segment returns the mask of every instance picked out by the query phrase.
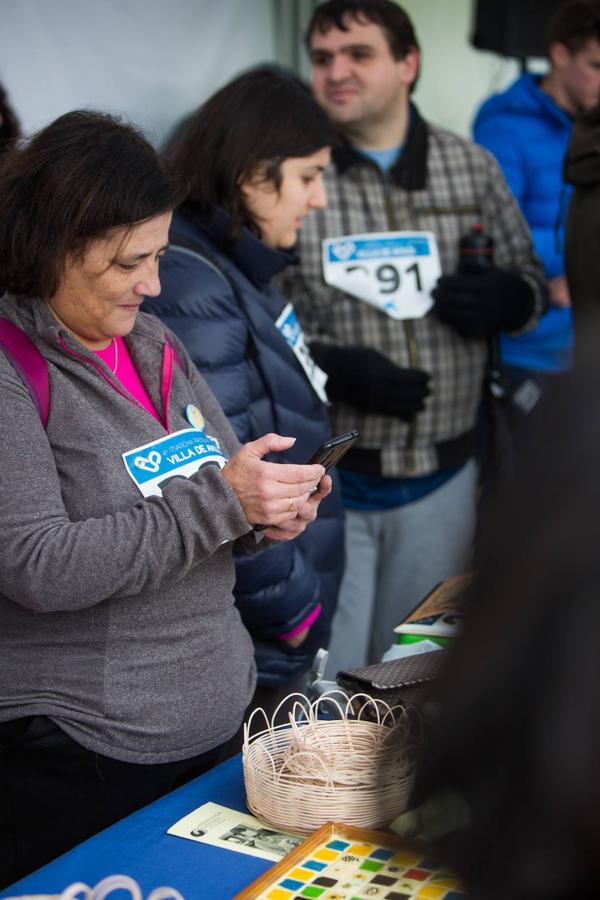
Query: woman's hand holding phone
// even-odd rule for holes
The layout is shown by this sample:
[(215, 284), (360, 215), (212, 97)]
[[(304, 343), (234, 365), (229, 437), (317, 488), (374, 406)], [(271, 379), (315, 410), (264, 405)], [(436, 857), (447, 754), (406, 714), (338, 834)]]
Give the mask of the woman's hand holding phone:
[(332, 486), (331, 477), (326, 474), (344, 455), (360, 435), (358, 431), (352, 431), (326, 440), (314, 453), (305, 465), (311, 466), (320, 465), (324, 467), (325, 473), (314, 487), (310, 488), (310, 494), (305, 498), (297, 498), (294, 502), (296, 516), (287, 516), (285, 521), (280, 521), (276, 524), (254, 526), (256, 531), (262, 531), (266, 537), (272, 540), (287, 540), (292, 539), (303, 532), (309, 523), (316, 518), (319, 503), (330, 493)]
[(258, 439), (244, 444), (220, 471), (236, 495), (251, 526), (267, 521), (278, 526), (288, 521), (295, 521), (298, 508), (305, 504), (311, 490), (324, 473), (324, 467), (318, 464), (312, 465), (283, 464), (267, 462), (262, 458), (267, 454), (287, 450), (294, 444), (295, 438), (270, 433)]

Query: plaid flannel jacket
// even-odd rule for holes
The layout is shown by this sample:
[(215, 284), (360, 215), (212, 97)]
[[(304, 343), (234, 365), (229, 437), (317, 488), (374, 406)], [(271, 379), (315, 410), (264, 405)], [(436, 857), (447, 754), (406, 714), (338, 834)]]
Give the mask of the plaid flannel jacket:
[(324, 173), (329, 206), (324, 211), (315, 210), (306, 218), (299, 237), (300, 265), (287, 271), (282, 282), (283, 292), (292, 300), (308, 338), (346, 346), (374, 347), (399, 366), (425, 369), (431, 376), (431, 393), (425, 401), (425, 409), (408, 425), (398, 418), (365, 413), (345, 403), (335, 404), (330, 410), (334, 434), (359, 428), (361, 446), (347, 455), (348, 468), (363, 468), (355, 463), (366, 449), (378, 460), (375, 469), (370, 465), (362, 471), (375, 471), (386, 477), (406, 477), (427, 474), (464, 461), (473, 453), (475, 419), (482, 392), (487, 355), (486, 341), (463, 338), (431, 312), (422, 319), (395, 321), (373, 307), (325, 284), (322, 275), (322, 240), (356, 233), (408, 230), (432, 231), (436, 234), (443, 273), (456, 272), (460, 239), (477, 222), (494, 239), (494, 263), (501, 268), (518, 270), (533, 286), (536, 300), (534, 313), (522, 332), (535, 326), (545, 307), (547, 294), (541, 265), (535, 256), (528, 228), (494, 158), (481, 147), (425, 122), (411, 105), (411, 126), (402, 156), (386, 180), (375, 165), (347, 145), (335, 149), (333, 165)]

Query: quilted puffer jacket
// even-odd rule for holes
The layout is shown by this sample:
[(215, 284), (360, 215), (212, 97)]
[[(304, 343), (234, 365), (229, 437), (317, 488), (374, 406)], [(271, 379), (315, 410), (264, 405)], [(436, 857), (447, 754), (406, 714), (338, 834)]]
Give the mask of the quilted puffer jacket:
[[(212, 217), (186, 212), (175, 215), (170, 236), (171, 246), (161, 264), (161, 296), (145, 300), (144, 309), (157, 315), (182, 339), (195, 364), (219, 400), (240, 441), (248, 442), (270, 432), (297, 437), (295, 446), (285, 454), (271, 456), (273, 460), (304, 464), (330, 433), (325, 406), (317, 396), (298, 360), (275, 324), (286, 303), (268, 282), (295, 258), (294, 254), (269, 248), (246, 229), (227, 252), (222, 247), (229, 224), (224, 212)], [(237, 555), (235, 596), (239, 611), (254, 640), (259, 684), (280, 685), (309, 668), (316, 650), (327, 645), (344, 563), (342, 508), (336, 474), (332, 494), (320, 505), (318, 518), (300, 538), (272, 548), (267, 555)], [(305, 642), (295, 650), (278, 636), (293, 632), (320, 604), (321, 610)]]

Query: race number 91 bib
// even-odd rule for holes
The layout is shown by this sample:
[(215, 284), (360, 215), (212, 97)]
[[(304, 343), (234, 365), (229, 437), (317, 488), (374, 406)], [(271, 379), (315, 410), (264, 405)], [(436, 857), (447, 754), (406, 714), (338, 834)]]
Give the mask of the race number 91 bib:
[(396, 320), (423, 317), (433, 305), (431, 292), (441, 274), (441, 267), (436, 237), (432, 232), (407, 232), (400, 231), (366, 234), (356, 234), (323, 241), (323, 275), (326, 283), (373, 306), (385, 314)]

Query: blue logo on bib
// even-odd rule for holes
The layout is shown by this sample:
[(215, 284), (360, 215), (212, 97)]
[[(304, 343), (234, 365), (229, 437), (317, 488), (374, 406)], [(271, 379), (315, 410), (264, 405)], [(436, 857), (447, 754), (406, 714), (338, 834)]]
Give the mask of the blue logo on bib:
[(129, 474), (144, 496), (160, 495), (162, 487), (173, 477), (188, 477), (206, 465), (215, 465), (221, 468), (227, 461), (217, 440), (203, 431), (196, 429), (185, 429), (123, 454), (122, 458)]

